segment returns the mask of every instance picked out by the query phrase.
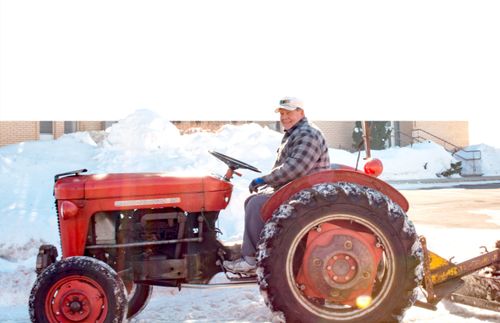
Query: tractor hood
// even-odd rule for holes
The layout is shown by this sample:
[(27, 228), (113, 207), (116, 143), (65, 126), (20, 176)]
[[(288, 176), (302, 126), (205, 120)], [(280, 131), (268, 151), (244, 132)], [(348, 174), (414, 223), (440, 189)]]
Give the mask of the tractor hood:
[(95, 199), (119, 197), (129, 197), (151, 195), (164, 195), (186, 193), (199, 193), (231, 190), (232, 186), (229, 182), (224, 181), (211, 176), (197, 177), (186, 177), (172, 176), (162, 173), (120, 173), (114, 174), (79, 175), (61, 178), (55, 183), (54, 194), (56, 199)]

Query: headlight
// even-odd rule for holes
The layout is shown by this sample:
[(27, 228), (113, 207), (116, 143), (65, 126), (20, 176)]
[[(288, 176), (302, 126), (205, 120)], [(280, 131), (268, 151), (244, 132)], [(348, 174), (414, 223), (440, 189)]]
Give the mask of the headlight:
[(78, 212), (78, 207), (73, 202), (69, 201), (64, 201), (61, 203), (60, 212), (63, 219), (68, 219), (76, 216)]

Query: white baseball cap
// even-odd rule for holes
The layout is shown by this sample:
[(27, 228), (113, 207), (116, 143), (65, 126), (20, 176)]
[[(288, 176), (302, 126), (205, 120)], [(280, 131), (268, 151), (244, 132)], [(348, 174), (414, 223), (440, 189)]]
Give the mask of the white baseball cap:
[(276, 114), (278, 111), (279, 113), (279, 109), (285, 109), (291, 111), (295, 110), (299, 108), (303, 109), (303, 102), (300, 100), (294, 97), (285, 97), (280, 100), (280, 106), (275, 109)]

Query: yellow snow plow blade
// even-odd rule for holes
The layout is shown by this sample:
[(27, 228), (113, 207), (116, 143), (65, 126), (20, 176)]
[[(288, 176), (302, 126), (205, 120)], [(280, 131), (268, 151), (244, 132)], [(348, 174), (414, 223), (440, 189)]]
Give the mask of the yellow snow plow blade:
[(429, 267), (431, 275), (432, 283), (435, 285), (453, 278), (457, 277), (459, 274), (459, 268), (454, 264), (436, 254), (429, 250), (428, 255), (430, 259)]
[(460, 278), (481, 269), (496, 263), (500, 263), (500, 240), (497, 244), (497, 248), (490, 252), (488, 252), (476, 257), (457, 264), (452, 263), (451, 260), (446, 260), (435, 253), (427, 249), (426, 238), (422, 236), (420, 238), (424, 254), (424, 286), (426, 293), (427, 303), (419, 302), (419, 306), (426, 308), (431, 308), (444, 297), (448, 296), (465, 283)]

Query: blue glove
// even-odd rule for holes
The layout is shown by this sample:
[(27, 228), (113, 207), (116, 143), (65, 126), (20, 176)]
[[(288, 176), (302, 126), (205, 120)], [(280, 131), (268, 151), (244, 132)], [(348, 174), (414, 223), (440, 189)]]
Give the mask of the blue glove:
[(255, 192), (257, 192), (259, 187), (266, 185), (264, 179), (259, 177), (260, 178), (257, 178), (253, 179), (249, 185), (249, 189), (250, 193)]

